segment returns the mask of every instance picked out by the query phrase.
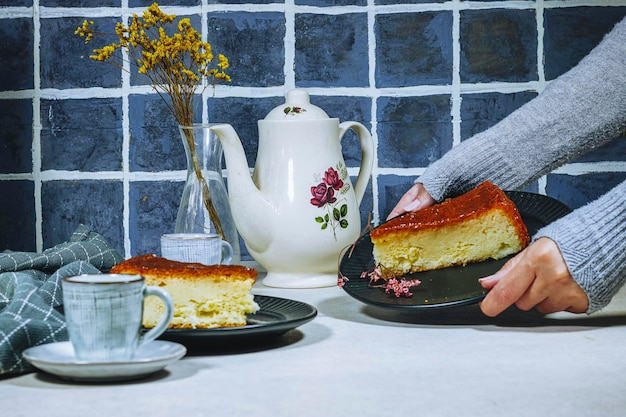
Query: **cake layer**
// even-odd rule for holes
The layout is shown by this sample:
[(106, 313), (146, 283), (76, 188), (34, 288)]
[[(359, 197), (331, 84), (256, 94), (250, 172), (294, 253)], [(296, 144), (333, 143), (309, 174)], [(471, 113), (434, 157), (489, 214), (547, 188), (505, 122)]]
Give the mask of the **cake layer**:
[(387, 278), (417, 272), (482, 261), (490, 258), (499, 259), (522, 250), (529, 242), (528, 232), (514, 203), (495, 185), (486, 181), (473, 190), (461, 196), (449, 199), (425, 209), (403, 215), (393, 219), (372, 230), (370, 236), (374, 246), (373, 253), (376, 264), (380, 267), (383, 277)]
[[(256, 312), (259, 308), (250, 292), (256, 280), (257, 270), (238, 265), (206, 265), (173, 261), (151, 255), (143, 255), (134, 257), (115, 266), (110, 272), (116, 273), (137, 274), (144, 276), (147, 285), (161, 287), (170, 294), (174, 302), (174, 316), (169, 328), (205, 328), (246, 326), (246, 315)], [(148, 297), (144, 304), (143, 326), (149, 328), (154, 327), (163, 315), (164, 307), (157, 297)]]

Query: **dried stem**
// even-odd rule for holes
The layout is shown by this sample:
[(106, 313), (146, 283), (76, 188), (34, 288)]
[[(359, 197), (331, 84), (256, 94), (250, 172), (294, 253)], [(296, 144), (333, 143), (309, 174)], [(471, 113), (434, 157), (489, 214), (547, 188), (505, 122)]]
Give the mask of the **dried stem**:
[(227, 240), (217, 211), (212, 200), (210, 190), (202, 172), (195, 150), (195, 146), (194, 133), (193, 129), (182, 129), (188, 146), (191, 157), (193, 170), (200, 184), (203, 203), (208, 212), (209, 217), (215, 228), (217, 234), (221, 236), (223, 240)]

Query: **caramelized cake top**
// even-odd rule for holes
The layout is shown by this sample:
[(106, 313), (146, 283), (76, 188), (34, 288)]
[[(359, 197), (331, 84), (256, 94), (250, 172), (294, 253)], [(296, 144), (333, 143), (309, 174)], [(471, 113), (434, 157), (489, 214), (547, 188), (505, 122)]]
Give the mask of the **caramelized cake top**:
[(111, 269), (111, 273), (126, 274), (151, 275), (162, 277), (169, 277), (195, 279), (208, 277), (240, 280), (256, 279), (258, 273), (256, 269), (251, 268), (239, 265), (205, 265), (198, 263), (187, 263), (175, 261), (149, 254), (135, 256), (116, 265)]
[(496, 208), (504, 211), (511, 220), (519, 235), (528, 237), (527, 229), (515, 205), (500, 188), (489, 182), (484, 182), (472, 190), (458, 197), (447, 199), (441, 203), (414, 212), (410, 212), (387, 221), (371, 231), (370, 236), (375, 239), (397, 231), (439, 228), (477, 218), (482, 214)]

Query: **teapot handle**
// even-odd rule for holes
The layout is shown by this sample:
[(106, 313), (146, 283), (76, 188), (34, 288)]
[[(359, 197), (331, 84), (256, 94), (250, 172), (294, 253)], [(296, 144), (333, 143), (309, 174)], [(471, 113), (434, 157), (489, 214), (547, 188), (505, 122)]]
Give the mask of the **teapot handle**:
[(353, 121), (347, 121), (339, 124), (339, 140), (341, 140), (348, 129), (352, 129), (359, 137), (361, 148), (361, 159), (360, 170), (354, 188), (356, 197), (357, 205), (360, 205), (370, 178), (373, 165), (374, 147), (372, 138), (370, 133), (365, 126), (360, 123)]

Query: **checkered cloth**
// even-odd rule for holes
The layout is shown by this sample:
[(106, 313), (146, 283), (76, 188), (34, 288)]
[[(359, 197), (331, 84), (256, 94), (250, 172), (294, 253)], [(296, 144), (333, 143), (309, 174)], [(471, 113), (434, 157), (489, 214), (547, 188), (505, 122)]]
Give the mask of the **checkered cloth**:
[(61, 281), (63, 277), (86, 273), (96, 273), (105, 272), (124, 258), (107, 243), (103, 237), (86, 226), (80, 225), (68, 241), (48, 249), (40, 253), (6, 251), (0, 254), (0, 376), (24, 373), (33, 369), (22, 357), (22, 352), (29, 347), (47, 343), (68, 340), (64, 317), (59, 310), (62, 303)]

